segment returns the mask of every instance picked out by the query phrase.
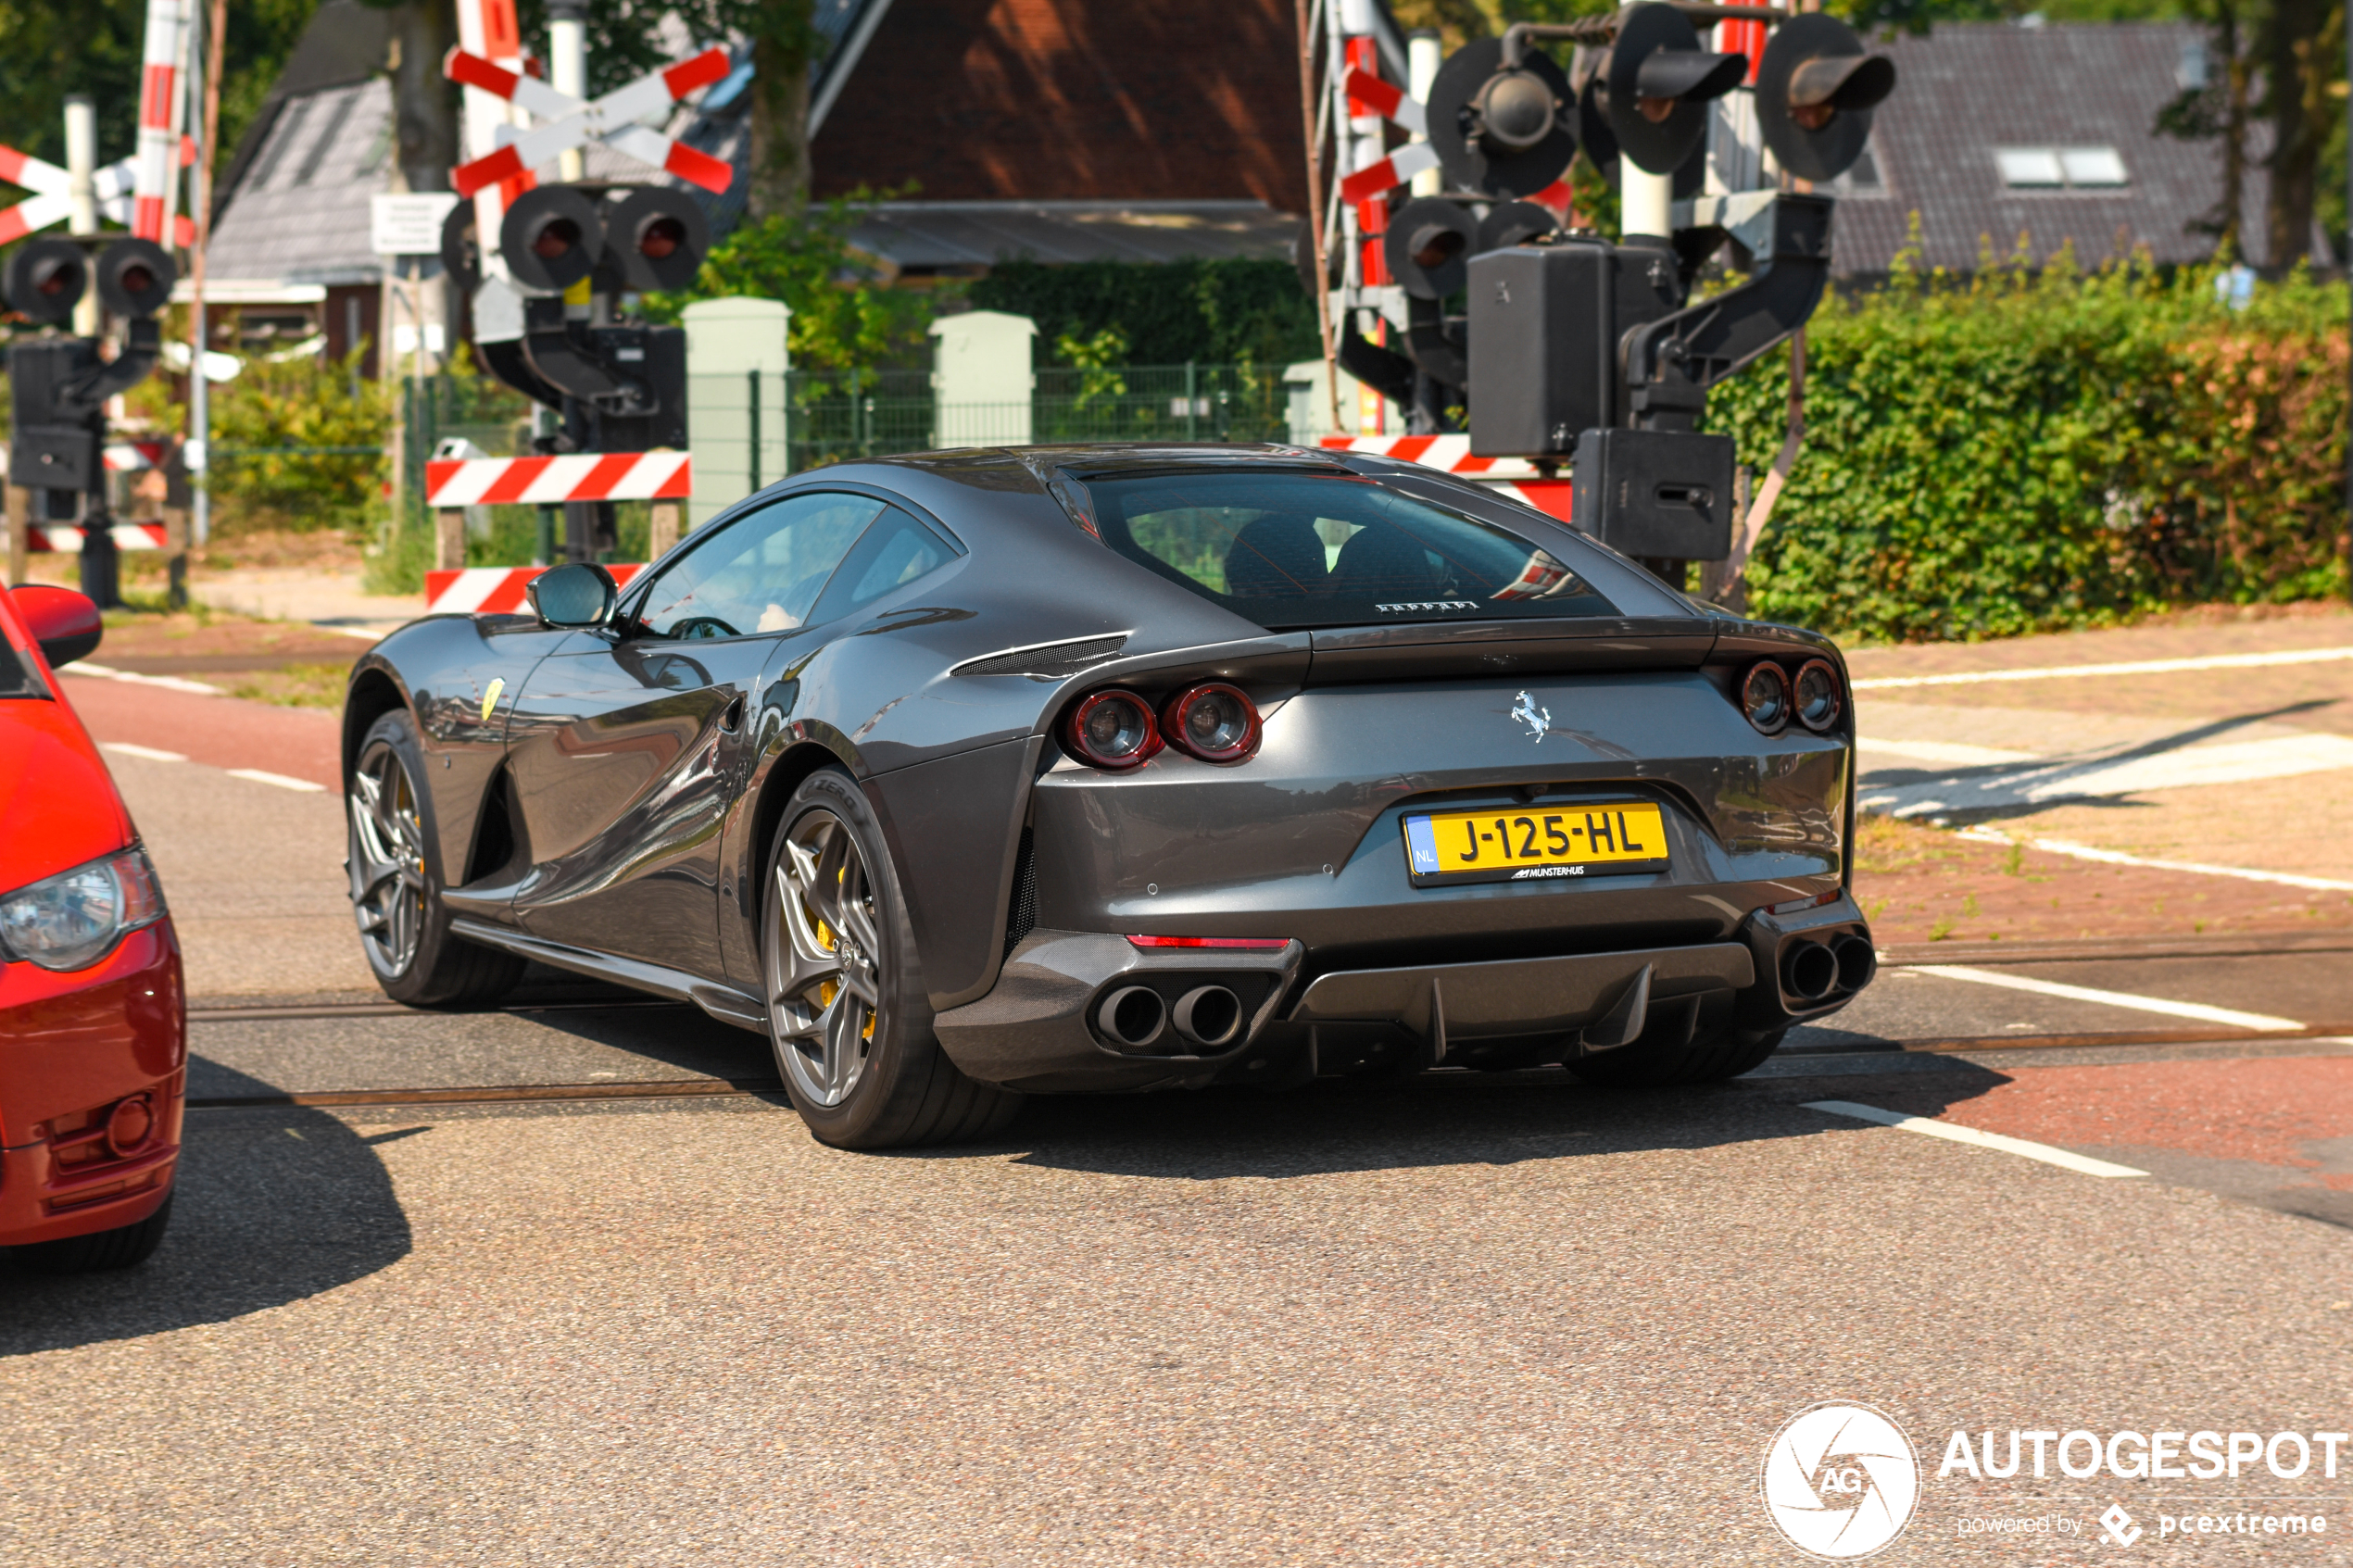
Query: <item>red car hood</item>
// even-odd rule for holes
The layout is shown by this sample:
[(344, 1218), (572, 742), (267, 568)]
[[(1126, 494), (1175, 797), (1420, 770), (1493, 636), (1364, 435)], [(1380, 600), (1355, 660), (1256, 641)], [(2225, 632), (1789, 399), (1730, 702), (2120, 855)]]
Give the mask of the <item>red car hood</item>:
[(69, 706), (62, 700), (0, 698), (0, 892), (6, 892), (128, 846), (133, 837), (131, 821), (100, 755)]

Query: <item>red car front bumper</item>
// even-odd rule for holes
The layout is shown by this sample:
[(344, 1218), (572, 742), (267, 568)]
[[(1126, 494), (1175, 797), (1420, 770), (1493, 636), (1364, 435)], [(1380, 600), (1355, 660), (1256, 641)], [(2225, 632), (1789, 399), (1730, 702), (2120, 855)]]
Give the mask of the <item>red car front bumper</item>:
[(0, 963), (0, 1246), (17, 1246), (114, 1229), (144, 1221), (169, 1198), (181, 1145), (185, 1080), (185, 1010), (177, 939), (168, 919), (129, 935), (100, 965), (61, 975), (24, 962)]

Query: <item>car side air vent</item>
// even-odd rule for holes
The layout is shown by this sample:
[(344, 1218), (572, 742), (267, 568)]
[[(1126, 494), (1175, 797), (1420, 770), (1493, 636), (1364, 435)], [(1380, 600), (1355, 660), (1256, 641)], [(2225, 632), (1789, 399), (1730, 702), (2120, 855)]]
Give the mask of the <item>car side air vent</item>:
[(1026, 676), (1043, 679), (1058, 679), (1073, 675), (1115, 658), (1126, 640), (1126, 633), (1108, 636), (1067, 641), (1020, 648), (988, 656), (955, 667), (950, 673), (959, 676)]

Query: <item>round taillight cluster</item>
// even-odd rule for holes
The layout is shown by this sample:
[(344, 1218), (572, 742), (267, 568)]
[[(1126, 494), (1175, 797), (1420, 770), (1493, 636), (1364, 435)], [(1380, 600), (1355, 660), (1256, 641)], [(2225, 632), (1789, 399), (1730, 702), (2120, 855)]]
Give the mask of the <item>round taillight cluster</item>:
[(1253, 753), (1259, 741), (1260, 721), (1249, 697), (1236, 687), (1219, 683), (1193, 686), (1173, 696), (1162, 709), (1161, 728), (1165, 738), (1179, 749), (1204, 761), (1229, 762), (1242, 760)]
[(1793, 681), (1779, 663), (1767, 659), (1751, 666), (1741, 679), (1737, 699), (1752, 726), (1765, 734), (1779, 734), (1793, 717), (1807, 730), (1821, 734), (1834, 728), (1843, 712), (1843, 684), (1835, 668), (1826, 659), (1815, 657), (1800, 666)]
[(1063, 727), (1064, 746), (1079, 759), (1098, 768), (1121, 771), (1142, 764), (1167, 745), (1203, 761), (1225, 763), (1243, 761), (1255, 753), (1261, 737), (1260, 716), (1248, 696), (1237, 687), (1221, 683), (1206, 683), (1183, 689), (1164, 701), (1156, 719), (1150, 706), (1135, 692), (1115, 688), (1096, 692), (1080, 700), (1070, 711)]
[(1121, 689), (1094, 693), (1075, 707), (1066, 724), (1065, 741), (1076, 757), (1101, 769), (1122, 770), (1140, 765), (1162, 748), (1163, 742), (1150, 708), (1137, 695)]

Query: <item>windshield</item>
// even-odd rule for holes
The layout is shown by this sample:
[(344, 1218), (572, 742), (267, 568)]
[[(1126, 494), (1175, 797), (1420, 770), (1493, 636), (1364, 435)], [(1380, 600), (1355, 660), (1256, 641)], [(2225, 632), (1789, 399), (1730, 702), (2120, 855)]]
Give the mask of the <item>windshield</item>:
[(1106, 545), (1271, 630), (1403, 621), (1613, 615), (1617, 611), (1557, 558), (1516, 533), (1356, 476), (1263, 470), (1180, 471), (1088, 483)]

